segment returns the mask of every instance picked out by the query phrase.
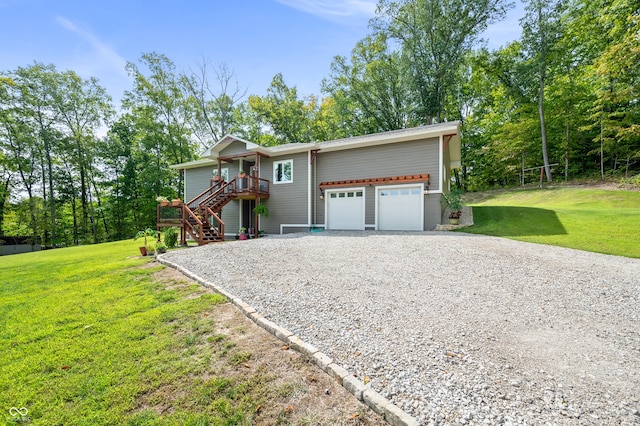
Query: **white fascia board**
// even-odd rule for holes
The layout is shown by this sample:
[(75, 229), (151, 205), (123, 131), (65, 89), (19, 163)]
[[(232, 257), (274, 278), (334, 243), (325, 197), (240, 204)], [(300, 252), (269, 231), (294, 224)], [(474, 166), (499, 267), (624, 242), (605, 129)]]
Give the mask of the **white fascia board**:
[[(314, 143), (310, 143), (306, 144), (302, 144), (280, 145), (276, 147), (258, 147), (264, 150), (266, 154), (270, 155), (272, 157), (294, 154), (295, 153), (310, 152), (315, 149), (318, 149), (318, 144)], [(255, 149), (256, 151), (259, 149)]]
[(169, 168), (178, 170), (185, 169), (189, 169), (207, 166), (212, 165), (217, 165), (217, 160), (209, 159), (202, 159), (178, 164), (170, 165)]
[(325, 152), (349, 149), (386, 144), (438, 137), (447, 134), (454, 133), (459, 134), (459, 121), (440, 123), (439, 124), (392, 131), (331, 141), (323, 142), (317, 144), (320, 149)]
[(201, 155), (204, 157), (217, 158), (219, 152), (226, 147), (235, 141), (243, 143), (246, 145), (247, 150), (250, 150), (261, 147), (260, 146), (252, 142), (246, 140), (237, 136), (231, 134), (227, 134), (216, 142)]

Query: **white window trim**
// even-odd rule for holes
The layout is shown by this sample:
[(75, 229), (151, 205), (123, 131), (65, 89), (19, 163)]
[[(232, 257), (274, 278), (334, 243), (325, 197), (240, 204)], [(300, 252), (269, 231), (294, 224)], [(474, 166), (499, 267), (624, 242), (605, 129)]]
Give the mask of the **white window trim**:
[[(229, 176), (229, 169), (227, 168), (221, 168), (221, 175), (222, 179), (226, 182), (228, 182)], [(218, 170), (219, 169), (215, 168), (213, 170), (213, 177), (216, 177), (218, 174)]]
[[(289, 159), (285, 160), (275, 161), (273, 163), (273, 184), (285, 184), (292, 183), (293, 181), (293, 159)], [(291, 168), (291, 173), (290, 180), (284, 181), (277, 181), (277, 169), (279, 164), (284, 164), (286, 163), (290, 163), (291, 165), (290, 170)]]

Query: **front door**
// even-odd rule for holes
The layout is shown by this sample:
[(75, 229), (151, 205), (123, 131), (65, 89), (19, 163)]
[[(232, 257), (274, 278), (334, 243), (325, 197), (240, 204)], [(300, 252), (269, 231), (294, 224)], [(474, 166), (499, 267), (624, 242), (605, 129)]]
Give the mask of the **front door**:
[(255, 202), (254, 198), (249, 200), (240, 200), (242, 208), (241, 217), (241, 227), (244, 227), (250, 230), (255, 227), (255, 214), (252, 212), (255, 207)]

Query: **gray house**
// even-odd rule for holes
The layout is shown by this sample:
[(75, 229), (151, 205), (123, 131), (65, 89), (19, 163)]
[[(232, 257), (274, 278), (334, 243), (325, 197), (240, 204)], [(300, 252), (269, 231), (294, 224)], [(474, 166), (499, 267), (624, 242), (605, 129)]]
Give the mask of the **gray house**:
[[(296, 232), (319, 228), (331, 230), (365, 230), (416, 231), (431, 230), (442, 222), (443, 210), (440, 197), (450, 189), (452, 169), (460, 167), (461, 154), (459, 121), (329, 141), (264, 147), (231, 135), (225, 136), (206, 151), (199, 160), (171, 166), (184, 174), (185, 205), (180, 206), (184, 239), (188, 234), (202, 244), (237, 235), (240, 228), (246, 228), (254, 235), (261, 229), (268, 234)], [(268, 217), (255, 215), (254, 207), (263, 203), (268, 209)], [(159, 208), (158, 226), (167, 226), (162, 222)]]

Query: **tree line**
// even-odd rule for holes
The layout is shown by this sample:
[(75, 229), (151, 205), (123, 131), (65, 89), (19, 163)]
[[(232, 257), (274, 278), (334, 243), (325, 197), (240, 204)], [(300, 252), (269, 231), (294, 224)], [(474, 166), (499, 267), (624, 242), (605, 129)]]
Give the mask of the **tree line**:
[(463, 167), (455, 180), (468, 191), (523, 183), (528, 171), (541, 167), (547, 180), (612, 175), (630, 177), (638, 173), (640, 154), (640, 5), (632, 0), (527, 0), (520, 38), (494, 51), (484, 47), (479, 37), (490, 24), (502, 21), (511, 5), (507, 0), (380, 0), (370, 25), (371, 33), (355, 45), (349, 57), (336, 56), (322, 85), (322, 97), (300, 94), (277, 73), (263, 96), (247, 95), (228, 66), (204, 61), (194, 70), (182, 73), (166, 55), (151, 52), (125, 66), (134, 84), (125, 92), (119, 110), (96, 78), (83, 79), (73, 71), (61, 71), (39, 62), (0, 73), (0, 235), (28, 235), (48, 246), (94, 243), (131, 237), (137, 230), (154, 225), (156, 196), (182, 197), (182, 176), (168, 166), (192, 160), (223, 135), (231, 133), (263, 145), (327, 140), (454, 120), (463, 122)]

